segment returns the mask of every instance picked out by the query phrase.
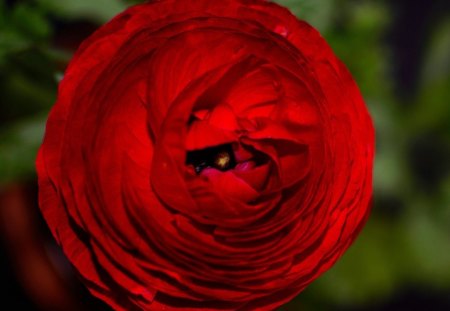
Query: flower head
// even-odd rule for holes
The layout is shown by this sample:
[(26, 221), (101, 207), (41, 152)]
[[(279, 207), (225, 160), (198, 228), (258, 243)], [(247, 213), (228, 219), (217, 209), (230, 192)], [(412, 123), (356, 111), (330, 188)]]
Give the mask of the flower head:
[(372, 122), (359, 91), (350, 74), (316, 30), (276, 4), (260, 0), (191, 1), (161, 0), (131, 7), (98, 30), (82, 44), (69, 66), (60, 85), (58, 99), (49, 116), (44, 140), (37, 159), (41, 210), (54, 236), (90, 291), (118, 310), (272, 310), (290, 300), (335, 263), (354, 240), (368, 217), (372, 193), (372, 168), (374, 141)]

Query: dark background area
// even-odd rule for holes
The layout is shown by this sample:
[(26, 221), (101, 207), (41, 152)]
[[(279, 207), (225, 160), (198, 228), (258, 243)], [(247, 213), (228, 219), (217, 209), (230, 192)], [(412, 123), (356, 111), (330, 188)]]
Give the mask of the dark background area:
[[(339, 311), (422, 310), (439, 311), (450, 310), (450, 3), (442, 0), (278, 0), (295, 14), (317, 28), (348, 67), (359, 85), (374, 120), (377, 133), (377, 147), (374, 176), (374, 205), (371, 217), (355, 243), (337, 264), (281, 310), (335, 310)], [(37, 190), (34, 162), (44, 131), (46, 117), (55, 100), (58, 83), (70, 58), (80, 42), (110, 18), (136, 1), (114, 0), (36, 0), (10, 1), (0, 0), (0, 255), (1, 297), (2, 309), (41, 310), (110, 310), (103, 303), (91, 297), (74, 276), (69, 265), (50, 235), (37, 207)]]

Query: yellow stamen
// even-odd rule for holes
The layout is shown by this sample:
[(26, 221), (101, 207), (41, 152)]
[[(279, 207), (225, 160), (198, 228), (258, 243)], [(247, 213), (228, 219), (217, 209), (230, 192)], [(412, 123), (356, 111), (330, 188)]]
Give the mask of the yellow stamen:
[(220, 169), (227, 169), (230, 164), (230, 160), (231, 160), (230, 156), (228, 152), (220, 152), (215, 158), (214, 162), (216, 166)]

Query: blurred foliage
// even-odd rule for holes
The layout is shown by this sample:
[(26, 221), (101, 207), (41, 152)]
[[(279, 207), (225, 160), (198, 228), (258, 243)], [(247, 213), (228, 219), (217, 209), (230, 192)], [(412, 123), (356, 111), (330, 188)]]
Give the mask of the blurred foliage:
[[(357, 241), (336, 265), (286, 306), (286, 310), (334, 310), (348, 306), (362, 306), (386, 299), (410, 286), (421, 288), (450, 291), (450, 19), (446, 16), (433, 24), (423, 45), (425, 50), (418, 75), (418, 87), (408, 99), (403, 98), (395, 92), (396, 79), (392, 70), (397, 65), (392, 45), (385, 37), (396, 19), (389, 1), (361, 0), (277, 0), (295, 14), (317, 28), (350, 70), (358, 84), (372, 114), (377, 132), (377, 147), (374, 176), (374, 204), (372, 216)], [(57, 84), (73, 51), (70, 44), (78, 44), (77, 30), (79, 25), (87, 26), (81, 35), (86, 36), (94, 29), (131, 4), (140, 1), (102, 0), (46, 0), (10, 1), (0, 0), (0, 187), (8, 183), (34, 179), (34, 160), (43, 135), (47, 113), (55, 100)]]
[(127, 6), (125, 2), (120, 0), (97, 0), (93, 1), (81, 0), (76, 1), (58, 0), (36, 0), (41, 6), (45, 10), (50, 13), (58, 16), (67, 20), (71, 20), (83, 18), (91, 20), (95, 22), (102, 23), (107, 21), (119, 12), (123, 11)]

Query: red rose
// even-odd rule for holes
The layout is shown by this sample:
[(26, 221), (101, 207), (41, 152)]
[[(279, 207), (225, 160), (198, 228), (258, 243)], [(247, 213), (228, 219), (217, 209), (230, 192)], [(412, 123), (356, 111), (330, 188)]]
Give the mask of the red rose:
[(298, 20), (285, 8), (262, 0), (188, 1), (162, 0), (132, 7), (101, 28), (83, 43), (70, 64), (60, 85), (58, 99), (49, 116), (44, 141), (37, 159), (41, 210), (54, 236), (90, 291), (117, 310), (272, 310), (290, 300), (335, 263), (356, 237), (368, 217), (372, 192), (372, 165), (374, 149), (374, 133), (370, 117), (355, 83), (345, 66), (338, 60), (319, 33), (306, 23)]

